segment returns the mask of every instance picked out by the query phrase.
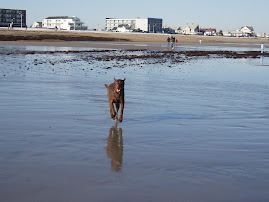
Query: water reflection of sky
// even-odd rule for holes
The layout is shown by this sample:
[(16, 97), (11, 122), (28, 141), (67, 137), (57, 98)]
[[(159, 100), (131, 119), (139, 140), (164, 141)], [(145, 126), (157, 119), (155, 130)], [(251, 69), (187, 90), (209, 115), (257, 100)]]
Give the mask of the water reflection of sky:
[[(186, 45), (182, 45), (178, 42), (175, 47), (175, 51), (193, 51), (197, 50), (206, 51), (260, 51), (260, 47), (259, 49), (260, 44), (241, 44), (247, 46), (249, 45), (250, 47), (237, 47), (232, 45), (236, 45), (232, 43), (230, 43), (231, 47), (230, 45), (229, 47), (229, 43), (225, 43), (224, 42), (225, 46), (207, 46), (206, 44), (200, 45), (191, 45), (193, 44)], [(93, 50), (97, 49), (101, 50), (107, 48), (102, 48), (80, 47), (75, 47), (53, 46), (24, 46), (0, 45), (0, 49), (3, 48), (11, 50), (30, 51), (74, 51)], [(114, 45), (116, 50), (117, 46), (118, 45), (123, 46), (125, 45), (127, 49), (129, 44), (130, 45), (138, 47), (136, 48), (138, 49), (142, 47), (154, 47), (158, 50), (160, 46), (163, 50), (167, 49), (167, 44), (150, 44), (144, 43), (146, 44), (136, 43), (138, 44), (133, 43), (127, 44), (129, 43), (119, 44), (115, 43), (117, 42), (106, 42), (108, 43), (100, 42), (95, 42), (95, 44), (105, 45), (106, 44)], [(252, 47), (250, 46), (256, 45), (259, 47)], [(86, 42), (80, 42), (83, 43), (88, 43)]]
[[(261, 59), (233, 59), (219, 58), (215, 59), (201, 58), (184, 63), (172, 64), (146, 64), (141, 68), (137, 59), (133, 64), (107, 69), (102, 67), (112, 66), (112, 61), (92, 62), (81, 60), (67, 62), (62, 54), (52, 54), (6, 55), (2, 54), (1, 58), (0, 71), (0, 124), (1, 184), (0, 195), (8, 193), (16, 194), (23, 200), (24, 194), (20, 195), (15, 187), (24, 186), (28, 194), (39, 198), (56, 193), (61, 193), (63, 188), (73, 195), (86, 197), (93, 194), (97, 197), (93, 201), (119, 197), (118, 190), (122, 190), (120, 197), (128, 201), (128, 193), (136, 197), (138, 192), (141, 200), (148, 199), (154, 201), (180, 200), (192, 197), (194, 192), (198, 196), (190, 199), (210, 201), (213, 196), (208, 194), (214, 192), (214, 201), (251, 201), (269, 199), (268, 190), (260, 187), (269, 187), (269, 163), (268, 159), (269, 147), (268, 133), (269, 129), (269, 99), (268, 66), (269, 62), (268, 58), (263, 58), (263, 65), (260, 65)], [(110, 118), (105, 85), (113, 82), (113, 77), (126, 78), (125, 87), (125, 108), (122, 122), (115, 126), (115, 121)], [(41, 47), (18, 47), (29, 50), (48, 50)], [(56, 50), (64, 50), (61, 46)], [(104, 197), (104, 192), (110, 193)]]
[(185, 51), (193, 51), (197, 50), (204, 51), (259, 51), (260, 49), (261, 48), (251, 47), (242, 47), (224, 46), (209, 46), (203, 45), (205, 46), (193, 45), (178, 45), (180, 46), (176, 46), (175, 50), (178, 51), (182, 50)]

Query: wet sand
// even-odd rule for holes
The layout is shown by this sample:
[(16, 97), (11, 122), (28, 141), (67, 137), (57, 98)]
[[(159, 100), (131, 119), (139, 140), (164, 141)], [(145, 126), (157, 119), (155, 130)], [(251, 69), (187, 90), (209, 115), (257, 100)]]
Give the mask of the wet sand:
[[(268, 159), (269, 145), (268, 132), (269, 108), (268, 57), (257, 52), (176, 51), (120, 50), (75, 50), (68, 48), (13, 46), (0, 46), (0, 112), (0, 201), (166, 201), (267, 201), (269, 197), (267, 188), (269, 184), (269, 163)], [(122, 124), (110, 119), (105, 84), (111, 83), (114, 78), (126, 78), (125, 91), (125, 110)]]
[[(44, 55), (48, 54), (51, 55), (60, 54), (64, 56), (76, 54), (78, 57), (73, 58), (73, 62), (78, 60), (90, 62), (91, 61), (100, 61), (104, 62), (113, 61), (118, 61), (115, 66), (120, 66), (118, 62), (123, 61), (127, 61), (131, 62), (137, 59), (140, 60), (145, 60), (144, 64), (164, 64), (168, 62), (168, 61), (174, 64), (186, 62), (190, 60), (199, 58), (199, 57), (211, 59), (216, 58), (231, 58), (235, 59), (246, 58), (264, 58), (269, 57), (269, 52), (262, 53), (259, 51), (229, 51), (213, 50), (209, 51), (201, 50), (183, 51), (169, 50), (164, 51), (162, 50), (148, 50), (139, 49), (141, 50), (134, 49), (122, 50), (118, 51), (117, 49), (112, 50), (110, 49), (103, 49), (81, 50), (55, 50), (41, 51), (35, 50), (29, 51), (18, 49), (4, 49), (0, 49), (0, 55), (18, 55), (16, 54), (25, 55), (30, 55), (39, 54)], [(50, 63), (54, 63), (48, 59), (48, 60), (37, 64)], [(72, 62), (71, 57), (67, 61)], [(87, 57), (83, 56), (87, 54)]]
[[(163, 42), (124, 42), (120, 41), (114, 42), (95, 41), (93, 42), (89, 41), (85, 42), (77, 42), (55, 41), (0, 41), (0, 45), (5, 45), (28, 46), (45, 46), (68, 47), (86, 47), (93, 48), (110, 49), (114, 49), (137, 50), (169, 50), (171, 49), (167, 48), (167, 43)], [(201, 44), (193, 42), (184, 42), (180, 43), (177, 43), (175, 47), (179, 48), (182, 46), (191, 45), (203, 47), (211, 46), (228, 47), (251, 47), (260, 48), (260, 44), (256, 44), (230, 43), (219, 43), (215, 42), (215, 43), (210, 42)], [(265, 45), (265, 47), (269, 47), (268, 45)]]

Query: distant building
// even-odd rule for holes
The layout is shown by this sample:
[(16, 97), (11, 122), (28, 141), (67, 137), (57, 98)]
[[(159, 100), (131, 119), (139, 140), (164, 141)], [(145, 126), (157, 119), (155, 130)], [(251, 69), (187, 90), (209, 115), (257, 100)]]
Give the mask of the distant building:
[(223, 36), (234, 37), (242, 37), (243, 35), (243, 33), (239, 31), (223, 31)]
[(199, 25), (187, 25), (189, 24), (185, 25), (182, 31), (182, 34), (191, 35), (195, 35), (199, 33)]
[(246, 36), (251, 36), (255, 35), (254, 30), (252, 26), (245, 26), (241, 27), (239, 31), (243, 33), (245, 37)]
[(83, 26), (84, 23), (80, 21), (80, 19), (74, 16), (73, 17), (63, 16), (50, 16), (52, 17), (48, 17), (43, 20), (42, 25), (43, 28), (53, 29), (58, 28), (56, 29), (69, 30), (87, 30), (87, 26)]
[(108, 31), (117, 30), (117, 28), (121, 25), (128, 25), (132, 30), (135, 29), (135, 25), (136, 23), (135, 19), (122, 19), (110, 18), (106, 18), (105, 30)]
[(126, 26), (127, 24), (130, 28), (130, 30), (139, 30), (145, 32), (162, 32), (162, 19), (158, 18), (150, 18), (142, 19), (138, 18), (128, 19), (107, 18), (106, 19), (105, 30), (107, 31), (111, 31), (116, 29), (120, 26), (124, 25)]
[(211, 36), (216, 35), (216, 29), (214, 28), (200, 28), (199, 31), (200, 33), (206, 36)]
[(256, 37), (262, 37), (263, 38), (267, 37), (268, 39), (269, 35), (268, 33), (260, 33), (256, 35), (258, 36)]
[(254, 36), (256, 35), (254, 31), (253, 27), (249, 26), (243, 26), (245, 27), (241, 27), (240, 29), (233, 31), (227, 31), (223, 32), (224, 37), (225, 36), (238, 37), (249, 37)]
[(130, 26), (128, 25), (129, 24), (125, 25), (121, 24), (123, 25), (119, 25), (116, 30), (118, 32), (130, 32), (131, 30)]
[(177, 34), (181, 34), (182, 32), (181, 27), (179, 27), (175, 29), (175, 33)]
[(168, 26), (164, 26), (163, 29), (163, 33), (173, 34), (177, 33), (175, 32), (176, 30), (176, 28), (173, 28)]
[(4, 9), (0, 8), (0, 27), (26, 27), (26, 10), (16, 9)]
[(30, 27), (35, 28), (42, 28), (42, 22), (36, 22), (38, 21), (34, 22), (32, 26)]

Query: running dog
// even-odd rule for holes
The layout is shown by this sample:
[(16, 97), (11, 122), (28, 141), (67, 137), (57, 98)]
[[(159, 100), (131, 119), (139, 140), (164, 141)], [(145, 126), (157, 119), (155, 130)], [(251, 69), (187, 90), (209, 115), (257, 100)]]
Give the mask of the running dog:
[[(122, 122), (123, 117), (124, 103), (124, 83), (126, 79), (124, 77), (124, 80), (114, 78), (114, 83), (112, 83), (108, 86), (106, 83), (105, 85), (107, 89), (108, 99), (110, 110), (111, 118), (114, 119), (116, 118), (117, 120), (118, 109), (119, 111), (119, 107), (121, 104), (121, 111), (120, 115), (119, 122)], [(116, 111), (115, 111), (113, 103), (116, 107)]]

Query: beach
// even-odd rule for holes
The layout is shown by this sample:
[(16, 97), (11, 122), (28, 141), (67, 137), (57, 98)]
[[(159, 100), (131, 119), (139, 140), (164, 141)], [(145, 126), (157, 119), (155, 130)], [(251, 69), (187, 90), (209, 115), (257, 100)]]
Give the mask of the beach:
[[(135, 33), (116, 33), (112, 32), (76, 31), (30, 30), (8, 30), (2, 28), (0, 31), (0, 45), (13, 45), (36, 46), (57, 46), (80, 47), (107, 48), (132, 49), (149, 49), (153, 50), (155, 49), (164, 50), (161, 46), (167, 44), (167, 37), (173, 36), (169, 34)], [(260, 47), (263, 42), (267, 47), (269, 43), (268, 38), (245, 38), (231, 37), (209, 36), (200, 36), (178, 35), (173, 35), (178, 41), (177, 45), (190, 45), (213, 46), (229, 46), (242, 47)], [(200, 44), (200, 39), (203, 42)]]
[[(207, 38), (216, 41), (205, 41), (200, 45), (197, 37), (178, 38), (180, 44), (173, 50), (167, 47), (166, 39), (169, 35), (160, 35), (143, 34), (139, 35), (111, 33), (107, 35), (83, 33), (92, 36), (105, 37), (106, 41), (99, 40), (85, 41), (74, 41), (69, 39), (23, 40), (15, 37), (20, 35), (37, 34), (29, 30), (12, 34), (14, 40), (3, 41), (0, 37), (0, 111), (0, 201), (12, 202), (17, 201), (140, 201), (250, 201), (268, 201), (269, 171), (269, 144), (268, 131), (269, 109), (268, 80), (269, 54), (260, 52), (260, 43), (265, 39), (233, 39), (242, 41), (222, 41), (217, 37)], [(125, 105), (122, 123), (110, 118), (106, 85), (113, 82), (114, 78), (125, 79)], [(4, 34), (0, 28), (0, 36)], [(61, 34), (70, 33), (56, 31)], [(49, 33), (55, 34), (56, 30)]]

